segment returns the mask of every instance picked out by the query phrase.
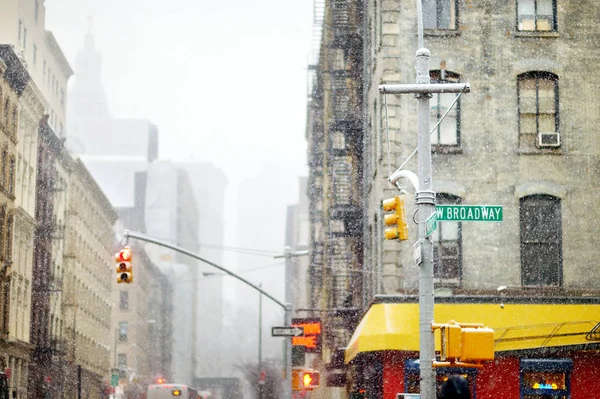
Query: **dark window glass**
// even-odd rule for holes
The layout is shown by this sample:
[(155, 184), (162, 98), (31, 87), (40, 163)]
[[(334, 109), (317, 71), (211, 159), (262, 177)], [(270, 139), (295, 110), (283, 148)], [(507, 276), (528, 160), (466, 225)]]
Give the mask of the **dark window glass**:
[[(436, 281), (443, 283), (448, 282), (459, 283), (461, 278), (462, 256), (461, 223), (449, 221), (438, 221), (437, 229), (432, 233), (433, 243), (434, 277)], [(442, 193), (436, 194), (436, 202), (439, 204), (461, 204), (460, 197)]]
[(458, 7), (457, 0), (422, 0), (423, 18), (423, 27), (426, 29), (442, 29), (453, 30), (457, 29), (457, 25)]
[(546, 195), (534, 195), (522, 198), (520, 202), (521, 258), (521, 264), (522, 284), (526, 286), (562, 286), (562, 228), (560, 199)]

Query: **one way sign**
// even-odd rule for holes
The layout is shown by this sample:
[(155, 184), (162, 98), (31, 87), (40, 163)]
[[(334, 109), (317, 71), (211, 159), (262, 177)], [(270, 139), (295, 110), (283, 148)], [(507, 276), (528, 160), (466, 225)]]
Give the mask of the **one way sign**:
[(272, 336), (275, 337), (296, 337), (304, 335), (304, 328), (302, 327), (290, 326), (291, 327), (279, 326), (277, 327), (272, 327)]

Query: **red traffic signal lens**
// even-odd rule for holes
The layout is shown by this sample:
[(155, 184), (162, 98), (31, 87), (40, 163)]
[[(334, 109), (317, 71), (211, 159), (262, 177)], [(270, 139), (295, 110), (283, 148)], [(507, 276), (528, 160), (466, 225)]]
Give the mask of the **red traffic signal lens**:
[(123, 272), (127, 270), (127, 264), (125, 263), (120, 263), (119, 266), (119, 270)]
[(128, 249), (124, 249), (119, 252), (119, 259), (122, 261), (130, 261), (131, 259), (131, 251)]

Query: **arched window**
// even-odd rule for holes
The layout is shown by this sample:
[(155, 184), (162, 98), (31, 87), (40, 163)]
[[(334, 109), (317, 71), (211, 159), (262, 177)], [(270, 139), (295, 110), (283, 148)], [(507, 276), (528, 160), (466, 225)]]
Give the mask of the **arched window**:
[(549, 72), (537, 71), (533, 71), (522, 74), (518, 76), (519, 144), (520, 148), (532, 147), (536, 142), (540, 133), (555, 133), (559, 132), (559, 103), (558, 76)]
[[(433, 128), (447, 111), (450, 110), (443, 120), (435, 130), (431, 136), (431, 145), (457, 146), (460, 145), (460, 99), (451, 109), (450, 107), (456, 99), (456, 93), (433, 93), (430, 102), (430, 118), (431, 128)], [(460, 82), (460, 75), (446, 70), (432, 70), (430, 73), (431, 83), (456, 83)]]
[[(461, 222), (447, 221), (438, 221), (437, 228), (432, 235), (433, 243), (434, 277), (435, 281), (442, 284), (447, 283), (459, 284), (462, 276), (462, 255)], [(461, 203), (460, 197), (448, 194), (440, 193), (436, 193), (436, 204), (456, 205)]]
[(562, 286), (562, 229), (561, 206), (560, 198), (548, 195), (532, 195), (521, 198), (520, 203), (520, 235), (521, 257), (521, 272), (522, 286)]

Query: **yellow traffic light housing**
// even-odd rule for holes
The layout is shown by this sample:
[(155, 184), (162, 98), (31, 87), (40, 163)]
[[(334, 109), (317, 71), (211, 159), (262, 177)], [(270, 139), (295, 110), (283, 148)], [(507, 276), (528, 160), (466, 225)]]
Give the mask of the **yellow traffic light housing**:
[(440, 357), (443, 362), (434, 362), (434, 366), (439, 367), (445, 366), (480, 367), (482, 362), (494, 360), (494, 330), (483, 326), (482, 324), (464, 323), (458, 323), (453, 320), (446, 324), (432, 324), (433, 330), (440, 329), (441, 333), (441, 350)]
[(395, 197), (381, 201), (384, 212), (395, 212), (384, 216), (384, 221), (386, 226), (396, 226), (394, 227), (386, 228), (384, 234), (386, 239), (391, 240), (391, 239), (408, 240), (408, 228), (406, 219), (404, 196), (395, 196)]
[(115, 254), (116, 268), (116, 275), (118, 283), (125, 283), (129, 284), (133, 282), (132, 257), (132, 252), (129, 247), (125, 247), (121, 250)]

